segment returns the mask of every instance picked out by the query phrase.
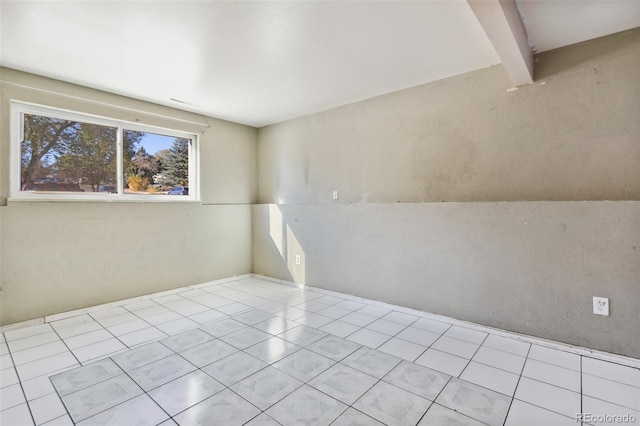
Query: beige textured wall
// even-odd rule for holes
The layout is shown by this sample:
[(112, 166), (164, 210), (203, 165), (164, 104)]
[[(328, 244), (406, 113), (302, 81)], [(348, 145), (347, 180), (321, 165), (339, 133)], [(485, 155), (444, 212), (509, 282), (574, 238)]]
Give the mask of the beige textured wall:
[[(412, 203), (294, 204), (253, 206), (254, 268), (255, 273), (303, 283), (513, 331), (628, 356), (640, 357), (640, 309), (640, 201), (604, 202), (588, 202)], [(610, 297), (611, 317), (603, 317), (592, 314), (592, 296)], [(302, 259), (301, 266), (294, 263), (298, 253)]]
[(331, 202), (332, 189), (339, 190), (340, 202), (501, 201), (549, 200), (640, 200), (640, 77), (640, 29), (537, 55), (536, 71), (539, 81), (510, 92), (511, 84), (500, 65), (266, 127), (259, 130), (259, 199), (261, 203)]
[[(0, 132), (0, 283), (0, 324), (7, 324), (51, 314), (224, 277), (251, 272), (251, 204), (257, 200), (257, 164), (256, 129), (11, 70), (1, 67)], [(192, 132), (200, 134), (201, 203), (61, 202), (35, 202), (8, 200), (9, 184), (9, 103), (12, 99)], [(210, 127), (185, 122), (209, 123)]]
[[(502, 67), (496, 66), (259, 129), (259, 202), (273, 204), (253, 207), (253, 272), (408, 306), (492, 326), (640, 358), (638, 332), (640, 296), (640, 136), (640, 28), (612, 36), (536, 55), (536, 83), (513, 90)], [(610, 297), (611, 317), (603, 318), (592, 315), (592, 296)], [(299, 251), (305, 260), (300, 267), (290, 260)], [(339, 201), (331, 201), (332, 191), (339, 190)]]

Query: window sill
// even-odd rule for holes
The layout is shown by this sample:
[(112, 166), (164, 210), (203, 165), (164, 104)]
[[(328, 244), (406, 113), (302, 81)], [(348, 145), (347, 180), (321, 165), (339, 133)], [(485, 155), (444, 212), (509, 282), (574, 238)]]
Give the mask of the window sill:
[(120, 196), (108, 197), (85, 197), (79, 196), (59, 197), (37, 196), (21, 196), (19, 197), (9, 197), (7, 202), (12, 203), (16, 202), (20, 203), (25, 202), (43, 202), (66, 203), (158, 203), (191, 204), (202, 204), (201, 200), (191, 198), (187, 199), (182, 199), (178, 196), (170, 198), (166, 196), (155, 198), (148, 198)]

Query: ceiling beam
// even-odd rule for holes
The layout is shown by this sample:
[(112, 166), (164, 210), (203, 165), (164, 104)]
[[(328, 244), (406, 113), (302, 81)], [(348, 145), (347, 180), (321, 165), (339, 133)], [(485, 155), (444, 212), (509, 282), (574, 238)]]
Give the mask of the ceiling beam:
[(466, 0), (496, 51), (513, 83), (517, 86), (532, 83), (533, 79), (533, 55), (528, 43), (526, 32), (516, 5), (515, 0)]

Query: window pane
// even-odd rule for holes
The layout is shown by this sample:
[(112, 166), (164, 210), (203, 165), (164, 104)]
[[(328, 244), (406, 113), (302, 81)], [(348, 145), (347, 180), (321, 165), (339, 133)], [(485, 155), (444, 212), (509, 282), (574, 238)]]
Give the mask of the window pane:
[(189, 181), (189, 139), (179, 138), (166, 135), (128, 130), (123, 130), (124, 166), (123, 170), (125, 187), (124, 192), (128, 194), (151, 195), (188, 195)]
[(117, 170), (116, 137), (118, 128), (29, 114), (23, 114), (23, 137), (21, 143), (21, 191), (54, 191), (95, 193), (106, 187), (111, 188), (116, 185)]

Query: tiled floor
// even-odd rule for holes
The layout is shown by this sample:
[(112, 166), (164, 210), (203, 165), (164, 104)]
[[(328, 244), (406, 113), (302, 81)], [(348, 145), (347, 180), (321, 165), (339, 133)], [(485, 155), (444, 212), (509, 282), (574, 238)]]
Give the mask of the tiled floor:
[(402, 308), (315, 289), (303, 290), (255, 278), (247, 278), (184, 288), (175, 292), (98, 308), (41, 324), (4, 331), (0, 343), (1, 425), (135, 425), (383, 425), (576, 425), (576, 413), (613, 416), (628, 415), (640, 422), (640, 370), (520, 338)]

